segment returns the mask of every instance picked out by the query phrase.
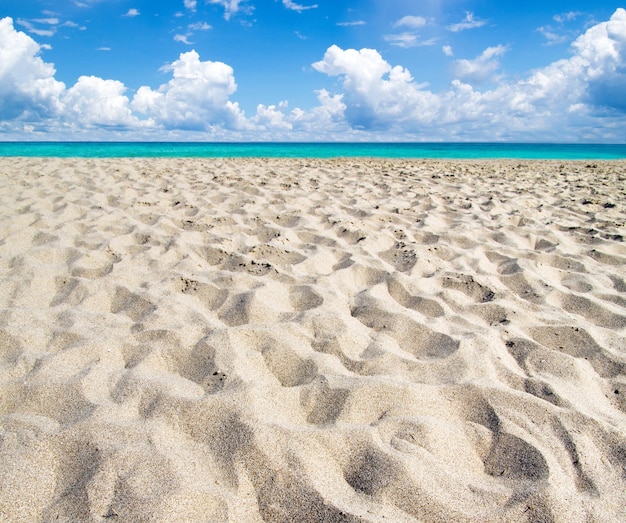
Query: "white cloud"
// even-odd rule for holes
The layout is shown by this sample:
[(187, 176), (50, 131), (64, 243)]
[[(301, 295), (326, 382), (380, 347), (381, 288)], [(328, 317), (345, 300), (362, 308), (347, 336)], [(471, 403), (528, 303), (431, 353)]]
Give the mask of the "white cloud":
[[(333, 93), (323, 89), (316, 91), (318, 103), (311, 109), (290, 108), (286, 102), (257, 105), (256, 113), (248, 119), (233, 98), (237, 88), (232, 67), (221, 62), (201, 61), (195, 50), (183, 54), (163, 70), (172, 77), (159, 87), (142, 86), (131, 96), (122, 82), (84, 75), (70, 88), (55, 79), (55, 68), (40, 57), (43, 48), (26, 34), (15, 30), (11, 18), (0, 19), (0, 127), (4, 136), (23, 136), (27, 129), (35, 133), (50, 130), (50, 137), (74, 135), (123, 138), (125, 130), (133, 128), (135, 135), (150, 138), (202, 139), (208, 135), (215, 139), (342, 139), (545, 140), (575, 141), (580, 139), (623, 142), (626, 131), (626, 9), (617, 9), (609, 21), (595, 24), (573, 42), (570, 57), (552, 63), (514, 81), (498, 77), (498, 62), (506, 49), (501, 46), (489, 48), (472, 60), (455, 60), (453, 68), (457, 77), (446, 90), (435, 92), (414, 78), (406, 67), (389, 64), (376, 49), (344, 49), (332, 45), (313, 67), (319, 73), (339, 78), (339, 86)], [(479, 82), (496, 78), (497, 85), (481, 90)], [(452, 57), (452, 47), (443, 46), (443, 52)]]
[(385, 129), (399, 126), (408, 121), (431, 121), (436, 111), (437, 99), (432, 93), (421, 90), (421, 86), (415, 83), (408, 70), (400, 66), (391, 67), (377, 51), (372, 49), (362, 49), (358, 51), (353, 49), (343, 50), (334, 44), (326, 51), (323, 60), (313, 64), (313, 68), (330, 76), (343, 76), (343, 94), (342, 101), (346, 107), (344, 112), (346, 119), (352, 127), (364, 129)]
[(243, 114), (236, 103), (231, 102), (229, 98), (237, 89), (232, 68), (221, 62), (201, 61), (197, 52), (192, 50), (181, 54), (179, 59), (163, 69), (172, 72), (173, 78), (167, 83), (154, 90), (146, 86), (140, 87), (133, 99), (131, 106), (134, 110), (166, 128), (176, 128), (200, 130), (207, 129), (215, 125), (222, 125), (231, 129), (238, 129), (246, 126)]
[(498, 57), (504, 54), (507, 50), (506, 46), (499, 45), (487, 48), (483, 53), (473, 60), (461, 59), (456, 61), (454, 68), (455, 73), (457, 78), (467, 83), (476, 84), (482, 84), (492, 79), (495, 72), (499, 69), (500, 65)]
[(193, 23), (188, 26), (191, 30), (198, 31), (196, 30), (201, 30), (203, 31), (212, 29), (212, 26), (205, 22), (196, 22), (198, 23)]
[(413, 80), (409, 71), (400, 66), (392, 67), (375, 49), (343, 50), (336, 46), (330, 46), (322, 60), (313, 64), (314, 69), (326, 75), (342, 77), (342, 90), (334, 95), (345, 107), (343, 114), (351, 128), (374, 131), (385, 129), (389, 133), (408, 133), (426, 138), (457, 139), (540, 139), (574, 141), (582, 138), (598, 140), (621, 141), (626, 134), (626, 40), (626, 10), (618, 8), (610, 20), (591, 27), (572, 44), (572, 57), (555, 62), (535, 71), (525, 78), (514, 82), (500, 82), (496, 88), (480, 92), (466, 82), (478, 83), (493, 77), (498, 67), (498, 59), (507, 49), (502, 46), (488, 48), (475, 60), (460, 60), (456, 62), (457, 80), (453, 81), (449, 90), (438, 93), (430, 92)]
[(225, 9), (224, 18), (227, 20), (229, 20), (231, 16), (243, 9), (249, 11), (252, 7), (245, 6), (246, 0), (206, 0), (210, 4), (220, 5)]
[(458, 32), (470, 29), (478, 28), (483, 26), (487, 24), (487, 20), (481, 20), (476, 18), (472, 12), (467, 11), (465, 14), (465, 19), (458, 23), (449, 25), (447, 29), (453, 32)]
[(129, 100), (124, 94), (126, 87), (121, 82), (114, 80), (106, 80), (93, 76), (81, 76), (75, 85), (61, 96), (66, 109), (66, 116), (70, 114), (72, 121), (85, 126), (99, 126), (122, 127), (138, 125), (138, 120), (132, 115), (129, 105)]
[(454, 56), (453, 50), (451, 46), (450, 45), (446, 45), (442, 47), (442, 49), (443, 53), (447, 56), (450, 57)]
[(422, 46), (431, 46), (436, 44), (438, 38), (432, 38), (428, 40), (420, 40), (419, 35), (411, 32), (405, 32), (398, 34), (384, 35), (384, 40), (397, 47), (408, 48)]
[(293, 10), (300, 12), (304, 10), (314, 9), (318, 8), (318, 5), (316, 4), (308, 6), (304, 6), (296, 3), (291, 0), (282, 0), (283, 5), (288, 9)]
[(195, 12), (197, 7), (197, 0), (184, 0), (184, 7), (189, 10), (193, 12)]
[(66, 86), (54, 78), (55, 72), (54, 66), (43, 61), (39, 55), (41, 47), (25, 33), (16, 31), (11, 18), (0, 19), (0, 120), (22, 119), (35, 121), (48, 116), (53, 116), (61, 110), (60, 95)]
[(175, 34), (173, 38), (174, 40), (175, 41), (183, 43), (187, 45), (193, 45), (193, 42), (188, 41), (189, 34), (185, 35), (177, 34)]
[(572, 21), (579, 17), (579, 16), (583, 14), (583, 13), (576, 11), (577, 12), (571, 11), (569, 12), (563, 13), (555, 15), (553, 18), (556, 22), (562, 23)]
[(571, 11), (553, 16), (553, 20), (558, 23), (556, 27), (549, 24), (538, 27), (536, 31), (543, 35), (546, 39), (546, 45), (554, 45), (564, 43), (570, 40), (577, 35), (573, 30), (566, 27), (566, 24), (575, 20), (584, 13)]
[(278, 130), (291, 130), (293, 126), (287, 119), (284, 111), (288, 108), (288, 103), (285, 100), (277, 105), (272, 105), (266, 106), (260, 103), (257, 107), (257, 112), (253, 120), (257, 126)]
[(57, 29), (56, 27), (49, 27), (44, 28), (36, 27), (33, 21), (26, 20), (19, 18), (16, 23), (25, 28), (31, 33), (40, 36), (44, 36), (48, 37), (52, 36), (56, 33)]
[(394, 27), (408, 27), (412, 29), (417, 29), (421, 28), (425, 26), (427, 22), (425, 18), (420, 16), (405, 16), (397, 21), (394, 25)]
[(626, 62), (626, 9), (618, 8), (609, 21), (595, 25), (588, 30), (575, 41), (572, 46), (576, 51), (584, 65), (580, 74), (587, 86), (587, 98), (593, 105), (616, 109), (626, 112)]
[(128, 12), (124, 15), (122, 16), (129, 17), (135, 17), (140, 15), (140, 14), (139, 10), (135, 8), (132, 8), (128, 10)]
[(554, 45), (566, 42), (569, 38), (568, 35), (559, 33), (559, 32), (549, 25), (542, 26), (537, 28), (537, 32), (541, 33), (545, 37), (547, 41), (547, 45)]
[(48, 17), (50, 18), (45, 18), (33, 19), (32, 21), (36, 23), (50, 25), (59, 25), (60, 21), (57, 17)]
[(336, 24), (337, 26), (346, 27), (359, 26), (366, 25), (366, 22), (362, 20), (358, 20), (356, 21), (344, 22), (340, 22)]
[(395, 46), (403, 48), (415, 47), (419, 45), (419, 39), (417, 33), (405, 32), (398, 34), (384, 35), (384, 40), (390, 43)]

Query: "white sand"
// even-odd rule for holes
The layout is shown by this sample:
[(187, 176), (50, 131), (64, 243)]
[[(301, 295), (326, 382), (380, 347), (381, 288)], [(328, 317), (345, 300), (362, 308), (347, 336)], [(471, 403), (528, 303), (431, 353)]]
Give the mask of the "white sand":
[(0, 521), (304, 522), (313, 521), (626, 522), (626, 162), (458, 162), (351, 160), (80, 160), (3, 158), (0, 167)]

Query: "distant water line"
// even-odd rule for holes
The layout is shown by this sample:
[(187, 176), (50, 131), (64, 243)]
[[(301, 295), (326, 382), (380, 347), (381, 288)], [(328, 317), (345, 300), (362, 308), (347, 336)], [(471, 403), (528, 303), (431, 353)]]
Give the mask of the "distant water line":
[(140, 157), (173, 158), (327, 158), (355, 157), (422, 159), (488, 159), (607, 160), (626, 159), (626, 144), (549, 144), (511, 143), (303, 143), (253, 142), (57, 142), (0, 142), (0, 156), (57, 157), (102, 158)]

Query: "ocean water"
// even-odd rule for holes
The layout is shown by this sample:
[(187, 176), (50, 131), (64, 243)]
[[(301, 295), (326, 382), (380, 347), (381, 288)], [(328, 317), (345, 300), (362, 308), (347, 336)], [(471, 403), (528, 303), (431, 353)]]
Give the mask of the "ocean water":
[(0, 142), (0, 156), (63, 157), (101, 158), (106, 157), (187, 157), (224, 158), (228, 157), (305, 158), (366, 157), (389, 158), (464, 159), (505, 159), (605, 160), (626, 159), (626, 144), (557, 144), (473, 143), (287, 143), (265, 142), (261, 143), (149, 142)]

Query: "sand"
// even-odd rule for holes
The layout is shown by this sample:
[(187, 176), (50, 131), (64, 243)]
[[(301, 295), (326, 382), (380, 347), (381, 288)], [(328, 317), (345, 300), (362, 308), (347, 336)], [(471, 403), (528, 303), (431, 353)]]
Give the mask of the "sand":
[(53, 159), (2, 158), (0, 166), (0, 521), (344, 522), (594, 522), (626, 520), (626, 162), (189, 159)]

